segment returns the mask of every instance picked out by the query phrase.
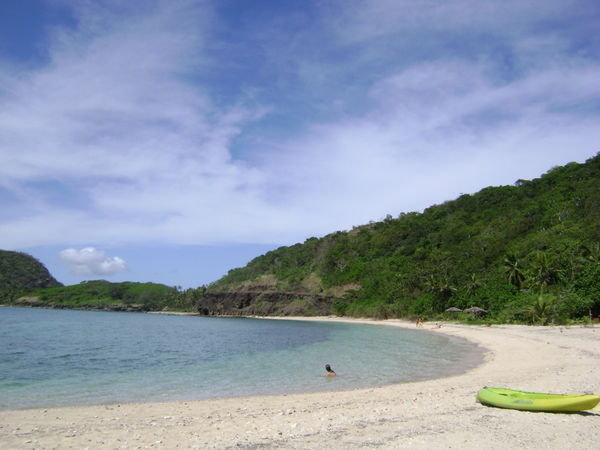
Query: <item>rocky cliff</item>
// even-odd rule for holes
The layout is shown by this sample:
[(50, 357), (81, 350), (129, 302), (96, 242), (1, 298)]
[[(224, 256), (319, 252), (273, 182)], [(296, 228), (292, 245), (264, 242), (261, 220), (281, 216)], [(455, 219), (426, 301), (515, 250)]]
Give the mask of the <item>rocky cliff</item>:
[(205, 293), (198, 305), (199, 314), (208, 315), (239, 316), (292, 316), (296, 315), (309, 316), (330, 315), (336, 298), (310, 294), (300, 293), (270, 292), (249, 292)]

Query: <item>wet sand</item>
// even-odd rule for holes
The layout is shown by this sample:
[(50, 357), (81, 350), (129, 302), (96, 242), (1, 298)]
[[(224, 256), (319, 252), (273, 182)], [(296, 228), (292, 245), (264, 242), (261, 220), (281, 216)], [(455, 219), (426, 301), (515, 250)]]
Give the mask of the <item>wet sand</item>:
[[(471, 326), (444, 324), (439, 328), (428, 322), (421, 329), (408, 322), (393, 320), (378, 322), (367, 320), (361, 322), (406, 327), (468, 339), (486, 350), (483, 363), (461, 374), (439, 379), (351, 391), (156, 403), (109, 405), (0, 412), (0, 449), (41, 448), (205, 448), (405, 448), (428, 449), (434, 448), (489, 449), (522, 448), (591, 449), (600, 447), (600, 410), (567, 414), (533, 413), (485, 407), (475, 401), (476, 392), (483, 386), (495, 386), (542, 392), (569, 393), (600, 392), (600, 327), (580, 327)], [(342, 320), (333, 318), (318, 318), (318, 320)]]

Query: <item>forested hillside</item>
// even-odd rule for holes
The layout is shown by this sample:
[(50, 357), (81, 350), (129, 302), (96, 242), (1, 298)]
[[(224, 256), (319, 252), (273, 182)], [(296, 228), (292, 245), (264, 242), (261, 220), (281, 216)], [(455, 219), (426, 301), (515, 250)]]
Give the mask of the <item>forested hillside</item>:
[[(388, 216), (382, 221), (331, 234), (321, 238), (310, 238), (303, 243), (277, 249), (251, 261), (246, 267), (232, 270), (226, 276), (209, 286), (200, 309), (209, 314), (251, 312), (258, 296), (263, 292), (297, 293), (299, 302), (309, 294), (332, 300), (331, 312), (344, 315), (383, 317), (437, 317), (450, 307), (463, 308), (477, 306), (488, 311), (487, 320), (524, 321), (543, 323), (600, 315), (600, 154), (583, 164), (573, 163), (554, 168), (538, 179), (517, 181), (513, 186), (488, 187), (473, 195), (463, 195), (452, 201), (430, 207), (422, 213), (403, 213), (396, 217)], [(230, 302), (219, 310), (215, 305), (234, 294), (246, 294), (244, 303)]]
[(10, 251), (0, 250), (0, 302), (7, 302), (35, 289), (47, 287), (60, 286), (61, 284), (53, 278), (44, 265), (31, 256), (24, 253)]

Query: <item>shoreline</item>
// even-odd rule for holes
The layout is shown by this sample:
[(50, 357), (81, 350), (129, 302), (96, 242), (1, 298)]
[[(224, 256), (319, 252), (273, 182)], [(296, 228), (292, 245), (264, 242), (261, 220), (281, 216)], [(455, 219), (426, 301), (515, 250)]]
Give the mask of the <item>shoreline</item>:
[(475, 401), (476, 392), (485, 385), (541, 392), (569, 393), (600, 392), (600, 378), (596, 375), (600, 362), (600, 328), (579, 326), (561, 327), (534, 327), (516, 325), (474, 326), (445, 323), (439, 329), (426, 322), (424, 328), (416, 328), (414, 323), (397, 320), (380, 321), (331, 317), (266, 317), (266, 319), (350, 322), (402, 327), (466, 339), (487, 350), (481, 364), (462, 373), (443, 378), (355, 390), (158, 403), (149, 403), (0, 411), (0, 448), (50, 448), (61, 447), (118, 448), (173, 447), (208, 448), (240, 447), (331, 448), (382, 447), (387, 448), (539, 448), (542, 442), (554, 448), (596, 448), (599, 440), (594, 430), (600, 422), (600, 411), (566, 414), (533, 413), (485, 407)]
[[(28, 398), (20, 398), (12, 392), (1, 402), (0, 411), (12, 411), (77, 407), (89, 407), (123, 403), (149, 403), (179, 401), (190, 401), (245, 397), (302, 394), (325, 392), (340, 392), (449, 377), (463, 373), (482, 363), (485, 350), (470, 341), (460, 338), (429, 333), (424, 329), (413, 330), (409, 323), (402, 320), (383, 322), (366, 318), (358, 320), (334, 316), (305, 318), (298, 316), (212, 316), (206, 317), (198, 316), (210, 327), (210, 320), (219, 321), (237, 320), (254, 322), (253, 327), (262, 328), (261, 320), (272, 323), (280, 321), (280, 326), (294, 328), (298, 324), (320, 323), (325, 326), (347, 324), (355, 328), (357, 333), (368, 333), (395, 329), (403, 334), (389, 334), (391, 347), (375, 360), (368, 353), (348, 360), (348, 355), (340, 354), (341, 363), (336, 352), (332, 352), (328, 343), (306, 362), (313, 368), (299, 378), (287, 367), (282, 369), (283, 376), (292, 378), (279, 381), (273, 372), (275, 365), (270, 369), (268, 382), (258, 380), (254, 383), (240, 380), (242, 384), (226, 389), (205, 387), (202, 391), (194, 387), (194, 378), (204, 369), (196, 368), (187, 383), (188, 389), (174, 378), (172, 382), (178, 385), (178, 389), (170, 389), (170, 383), (159, 383), (155, 388), (149, 378), (145, 383), (147, 387), (136, 395), (129, 395), (126, 388), (120, 395), (118, 390), (105, 391), (104, 395), (95, 392), (93, 387), (79, 386), (79, 395), (71, 396), (68, 389), (63, 396), (56, 392), (40, 390), (35, 385), (20, 392)], [(405, 355), (419, 367), (422, 360), (429, 361), (418, 371), (402, 362), (404, 353), (394, 351), (394, 347), (404, 348), (404, 340), (427, 343), (440, 358), (438, 362), (429, 354), (412, 351)], [(309, 362), (321, 359), (325, 354), (332, 363), (341, 376), (333, 380), (322, 380), (323, 367)], [(352, 353), (348, 346), (361, 345), (359, 340), (338, 340), (337, 352), (346, 353), (346, 348)], [(169, 311), (148, 314), (177, 317), (186, 316), (191, 314)], [(169, 379), (171, 370), (166, 370), (156, 381)], [(245, 361), (234, 366), (246, 370)], [(373, 371), (369, 367), (373, 364), (380, 366)], [(439, 348), (447, 348), (447, 352), (440, 353)], [(380, 350), (373, 347), (375, 355)]]

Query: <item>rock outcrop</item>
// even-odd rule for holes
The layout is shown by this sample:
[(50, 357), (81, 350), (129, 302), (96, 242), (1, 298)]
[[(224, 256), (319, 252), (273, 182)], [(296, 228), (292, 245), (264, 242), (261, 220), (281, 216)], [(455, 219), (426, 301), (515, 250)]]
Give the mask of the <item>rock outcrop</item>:
[(154, 309), (147, 305), (139, 304), (132, 304), (128, 305), (120, 304), (92, 305), (81, 305), (77, 307), (69, 304), (65, 304), (42, 301), (38, 296), (26, 296), (25, 297), (21, 297), (14, 301), (14, 306), (27, 307), (38, 307), (52, 309), (72, 309), (79, 310), (102, 311), (127, 312), (145, 312), (154, 311)]
[(203, 315), (232, 316), (312, 316), (330, 315), (336, 298), (303, 293), (270, 292), (258, 291), (246, 292), (206, 293), (198, 304), (198, 312)]

